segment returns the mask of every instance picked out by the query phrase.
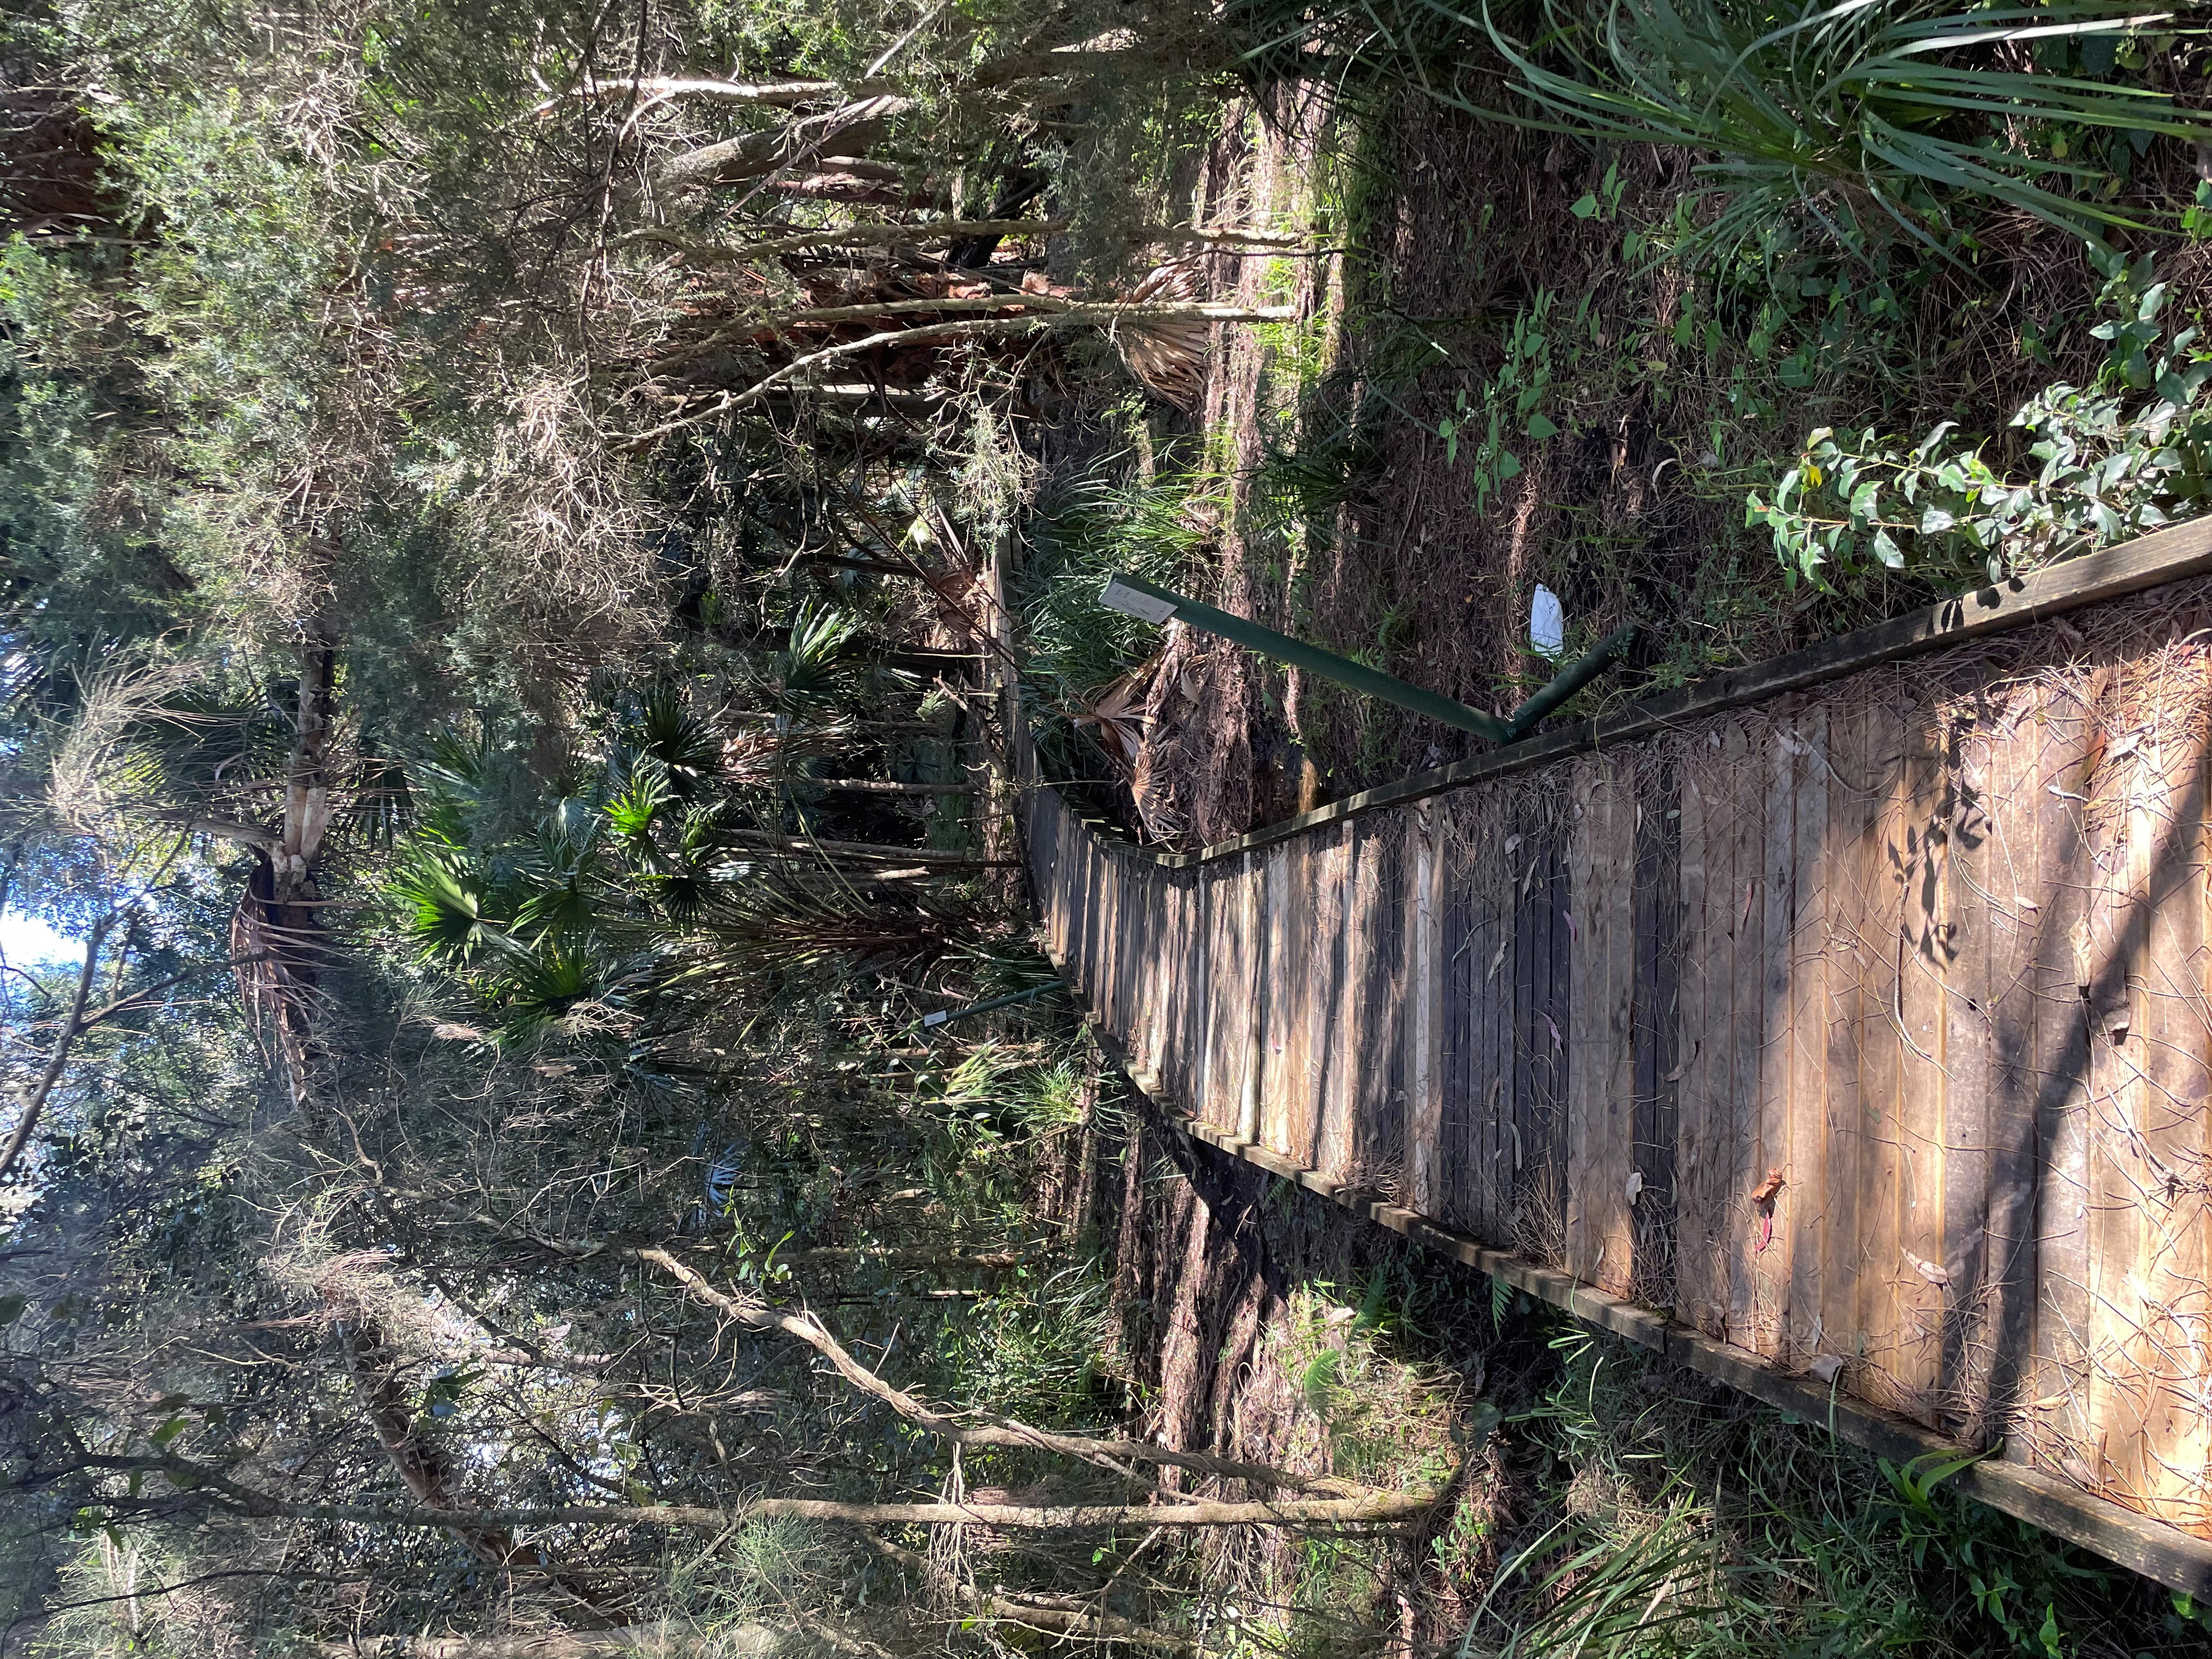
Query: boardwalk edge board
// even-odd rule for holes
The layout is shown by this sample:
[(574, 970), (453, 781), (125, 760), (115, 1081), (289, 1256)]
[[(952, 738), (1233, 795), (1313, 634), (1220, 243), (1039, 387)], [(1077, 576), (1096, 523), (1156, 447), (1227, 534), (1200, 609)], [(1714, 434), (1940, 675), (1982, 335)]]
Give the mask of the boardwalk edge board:
[(1170, 853), (1134, 842), (1117, 827), (1069, 805), (1096, 832), (1168, 870), (1196, 867), (1364, 815), (1664, 731), (1690, 720), (1836, 679), (1901, 658), (1941, 649), (2189, 578), (2212, 574), (2212, 519), (2195, 520), (1939, 602), (1913, 612), (1757, 665), (1724, 672), (1635, 705), (1434, 769), (1420, 772), (1192, 853)]
[[(1199, 1120), (1162, 1094), (1158, 1078), (1127, 1069), (1121, 1046), (1071, 984), (1070, 991), (1106, 1056), (1167, 1127), (1330, 1200), (1354, 1214), (1595, 1326), (1639, 1345), (1894, 1463), (1960, 1451), (1956, 1443), (1815, 1382), (1780, 1371), (1762, 1359), (1559, 1272), (1488, 1246)], [(1952, 1476), (1948, 1483), (1976, 1499), (2180, 1593), (2212, 1598), (2212, 1541), (2197, 1539), (2028, 1468), (1997, 1462), (1994, 1447), (1990, 1456)]]

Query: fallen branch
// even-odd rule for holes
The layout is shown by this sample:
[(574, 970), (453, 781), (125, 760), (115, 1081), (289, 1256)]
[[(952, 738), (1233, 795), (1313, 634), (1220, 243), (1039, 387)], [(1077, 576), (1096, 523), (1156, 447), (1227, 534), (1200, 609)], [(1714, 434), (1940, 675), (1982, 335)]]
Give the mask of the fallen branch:
[(976, 869), (1019, 866), (1021, 860), (995, 860), (949, 849), (892, 846), (786, 836), (775, 831), (730, 831), (731, 840), (746, 848), (796, 854), (817, 854), (830, 859), (854, 859), (951, 869)]
[[(633, 1258), (665, 1271), (697, 1299), (751, 1329), (779, 1332), (815, 1348), (851, 1385), (888, 1405), (899, 1415), (947, 1441), (966, 1447), (1027, 1447), (1098, 1462), (1144, 1463), (1297, 1491), (1364, 1494), (1351, 1503), (1395, 1498), (1330, 1477), (1316, 1477), (1125, 1439), (1106, 1439), (1050, 1432), (1010, 1419), (979, 1414), (974, 1421), (956, 1418), (896, 1388), (855, 1359), (816, 1318), (783, 1313), (720, 1291), (695, 1270), (663, 1249), (632, 1251)], [(1418, 1510), (1431, 1500), (1419, 1495), (1413, 1500)]]
[(1072, 301), (1052, 295), (1019, 291), (969, 297), (915, 297), (831, 307), (817, 307), (738, 321), (646, 366), (647, 378), (663, 376), (726, 345), (763, 336), (775, 337), (792, 328), (876, 320), (898, 315), (944, 315), (1017, 311), (1023, 315), (1010, 320), (1048, 319), (1111, 326), (1119, 324), (1285, 321), (1295, 314), (1293, 307), (1260, 307), (1176, 301)]
[[(787, 787), (816, 788), (829, 792), (864, 793), (904, 796), (949, 796), (975, 793), (975, 785), (966, 782), (910, 782), (890, 781), (793, 776), (783, 781)], [(908, 573), (893, 568), (890, 574), (903, 575)]]
[[(1425, 1514), (1435, 1500), (1424, 1493), (1271, 1502), (1193, 1502), (1157, 1504), (1030, 1505), (939, 1502), (868, 1504), (823, 1499), (759, 1498), (731, 1508), (678, 1504), (584, 1504), (480, 1510), (465, 1512), (466, 1522), (484, 1529), (587, 1526), (659, 1526), (720, 1534), (763, 1519), (867, 1527), (958, 1524), (1032, 1531), (1094, 1530), (1139, 1526), (1214, 1528), (1236, 1526), (1343, 1527), (1406, 1522)], [(446, 1530), (456, 1524), (453, 1511), (300, 1503), (282, 1499), (180, 1463), (177, 1472), (221, 1493), (240, 1513), (268, 1518), (319, 1521), (341, 1524)], [(134, 1501), (118, 1498), (110, 1506), (127, 1513)]]
[(633, 97), (657, 103), (684, 96), (726, 103), (791, 107), (845, 94), (847, 89), (836, 82), (819, 80), (751, 83), (704, 77), (649, 76), (613, 81), (589, 79), (575, 88), (544, 100), (530, 112), (536, 116), (544, 114), (565, 100), (601, 101)]
[(1070, 301), (1051, 295), (1021, 291), (974, 297), (920, 297), (791, 312), (764, 319), (752, 331), (780, 333), (791, 327), (826, 325), (904, 314), (950, 314), (988, 312), (1017, 307), (1062, 319), (1105, 325), (1117, 322), (1281, 321), (1294, 316), (1294, 308), (1285, 307), (1260, 307), (1201, 302), (1162, 301)]
[(726, 392), (711, 404), (639, 434), (616, 447), (618, 453), (637, 453), (664, 438), (724, 415), (747, 409), (807, 370), (823, 363), (855, 356), (896, 343), (911, 345), (934, 343), (958, 338), (1015, 335), (1034, 331), (1049, 320), (1041, 316), (989, 319), (946, 323), (918, 329), (883, 331), (858, 340), (835, 344), (793, 360), (740, 392)]
[[(1164, 1652), (1188, 1653), (1195, 1646), (1189, 1638), (1145, 1626), (1103, 1610), (1087, 1607), (1072, 1598), (1023, 1595), (1001, 1588), (988, 1593), (963, 1580), (955, 1580), (951, 1586), (955, 1601), (975, 1615), (1003, 1620), (1042, 1632), (1059, 1636), (1080, 1635), (1100, 1640), (1118, 1640)], [(930, 1564), (927, 1557), (892, 1543), (872, 1532), (862, 1532), (862, 1541), (890, 1559), (918, 1574), (928, 1575)]]
[(618, 239), (617, 245), (647, 241), (666, 244), (696, 262), (731, 263), (814, 249), (927, 244), (981, 235), (1022, 237), (1054, 234), (1067, 228), (1066, 220), (975, 220), (947, 219), (913, 223), (865, 222), (842, 227), (823, 227), (786, 234), (744, 246), (689, 241), (672, 231), (657, 228), (640, 229)]

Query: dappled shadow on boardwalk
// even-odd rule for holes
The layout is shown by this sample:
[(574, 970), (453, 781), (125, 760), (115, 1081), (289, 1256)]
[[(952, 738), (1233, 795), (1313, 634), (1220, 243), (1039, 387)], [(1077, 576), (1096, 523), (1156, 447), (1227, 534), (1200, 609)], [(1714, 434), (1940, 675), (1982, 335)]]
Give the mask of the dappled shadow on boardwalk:
[[(1387, 1200), (1686, 1324), (1786, 1376), (1810, 1377), (1949, 1436), (2185, 1528), (2212, 1534), (2203, 1470), (2212, 1457), (2212, 1230), (2206, 1222), (2212, 896), (2206, 888), (2212, 651), (2193, 629), (2212, 616), (2212, 590), (2153, 595), (1793, 693), (1170, 874), (1048, 812), (1037, 823), (1066, 849), (1048, 912), (1102, 1024), (1172, 1099), (1269, 1166)], [(1236, 1236), (1186, 1243), (1189, 1269), (1152, 1299), (1164, 1319), (1163, 1400), (1212, 1402), (1261, 1324), (1255, 1279), (1225, 1304), (1210, 1285), (1236, 1261)]]

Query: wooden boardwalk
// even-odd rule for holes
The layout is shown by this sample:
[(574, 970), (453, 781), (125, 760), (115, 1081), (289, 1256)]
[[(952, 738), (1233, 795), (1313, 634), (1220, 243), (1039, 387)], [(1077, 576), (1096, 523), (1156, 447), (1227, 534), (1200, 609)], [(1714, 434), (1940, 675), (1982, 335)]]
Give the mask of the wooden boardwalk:
[(1535, 739), (1200, 854), (1169, 858), (1103, 834), (1048, 787), (1025, 792), (1027, 850), (1049, 947), (1140, 1083), (1205, 1137), (1625, 1331), (1897, 1454), (1941, 1443), (2002, 1448), (1966, 1478), (1974, 1492), (2176, 1585), (2212, 1590), (2212, 537), (2186, 528), (1588, 726)]

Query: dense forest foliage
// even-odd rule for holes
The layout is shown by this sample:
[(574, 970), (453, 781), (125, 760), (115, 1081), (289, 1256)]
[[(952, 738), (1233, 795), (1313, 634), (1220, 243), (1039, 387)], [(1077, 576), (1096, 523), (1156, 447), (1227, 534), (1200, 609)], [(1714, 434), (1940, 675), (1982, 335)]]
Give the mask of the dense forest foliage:
[[(9, 9), (0, 76), (0, 912), (45, 918), (76, 954), (0, 970), (10, 1113), (0, 1146), (0, 1595), (9, 1642), (53, 1655), (1029, 1652), (1081, 1644), (1166, 1651), (1633, 1652), (1899, 1650), (2189, 1650), (2201, 1616), (1993, 1518), (1743, 1418), (1681, 1447), (1627, 1364), (1506, 1299), (1441, 1291), (1395, 1257), (1278, 1291), (1255, 1370), (1289, 1379), (1276, 1437), (1159, 1433), (1159, 1365), (1115, 1286), (1164, 1192), (1203, 1177), (1149, 1140), (1031, 938), (1010, 806), (1017, 737), (1153, 834), (1185, 838), (1433, 755), (1436, 739), (1147, 633), (1096, 603), (1109, 568), (1181, 582), (1483, 703), (1517, 700), (1534, 581), (1567, 595), (1577, 636), (1658, 623), (1619, 695), (2197, 511), (2209, 485), (2200, 305), (2212, 190), (2197, 35), (2110, 4), (1599, 7), (722, 1), (67, 1)], [(1658, 319), (1632, 338), (1528, 280), (1432, 306), (1379, 140), (1411, 111), (1526, 156), (1480, 175), (1623, 264), (1615, 294)], [(1419, 569), (1391, 493), (1428, 468), (1464, 525), (1566, 524), (1540, 552)], [(1488, 208), (1444, 223), (1461, 276), (1547, 256)], [(1206, 194), (1222, 167), (1297, 153), (1317, 185)], [(1658, 500), (1674, 537), (1628, 532), (1608, 489)], [(1911, 335), (1976, 341), (1910, 367)], [(1614, 1457), (1606, 1505), (1573, 1471)]]

